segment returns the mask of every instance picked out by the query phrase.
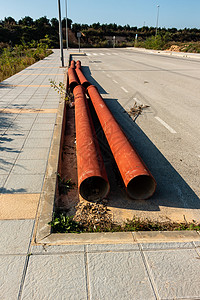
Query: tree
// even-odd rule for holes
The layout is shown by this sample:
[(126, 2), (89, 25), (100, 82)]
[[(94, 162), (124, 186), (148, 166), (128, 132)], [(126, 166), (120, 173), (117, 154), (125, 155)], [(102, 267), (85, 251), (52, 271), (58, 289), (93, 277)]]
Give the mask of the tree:
[(7, 19), (5, 16), (4, 23), (5, 27), (7, 25), (16, 25), (16, 23), (15, 19), (11, 17), (7, 17)]
[(38, 28), (47, 27), (45, 26), (50, 26), (50, 22), (48, 18), (45, 16), (43, 17), (42, 17), (38, 19), (35, 20), (35, 24)]
[(59, 24), (59, 22), (57, 18), (53, 18), (49, 21), (51, 22), (51, 26), (54, 28), (58, 28)]
[(19, 20), (18, 24), (20, 25), (27, 26), (33, 26), (34, 24), (34, 22), (32, 18), (28, 16), (25, 16), (25, 17), (20, 20)]

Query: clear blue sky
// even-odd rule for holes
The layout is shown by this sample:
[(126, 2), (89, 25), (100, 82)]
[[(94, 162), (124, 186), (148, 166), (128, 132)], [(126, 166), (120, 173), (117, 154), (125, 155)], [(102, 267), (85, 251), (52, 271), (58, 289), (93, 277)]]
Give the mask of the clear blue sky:
[[(155, 27), (156, 23), (157, 9), (157, 5), (160, 5), (159, 14), (159, 26), (169, 28), (173, 27), (182, 28), (200, 28), (200, 0), (67, 0), (68, 6), (68, 18), (72, 19), (73, 23), (84, 23), (91, 24), (96, 22), (105, 23), (116, 23), (119, 25), (129, 24), (131, 26), (141, 27), (145, 25)], [(58, 18), (57, 0), (6, 0), (1, 0), (0, 11), (0, 19), (10, 16), (17, 20), (25, 16), (29, 16), (35, 19), (46, 15), (50, 19), (54, 17)], [(62, 9), (62, 17), (65, 17), (65, 0), (60, 0)]]

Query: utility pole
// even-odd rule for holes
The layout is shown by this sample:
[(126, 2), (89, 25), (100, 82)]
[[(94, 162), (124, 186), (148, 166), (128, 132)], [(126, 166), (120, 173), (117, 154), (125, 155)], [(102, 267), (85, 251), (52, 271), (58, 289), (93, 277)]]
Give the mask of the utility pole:
[(59, 23), (59, 35), (60, 43), (61, 59), (62, 67), (64, 67), (64, 63), (63, 48), (63, 43), (62, 30), (61, 15), (61, 13), (60, 0), (58, 0), (58, 7)]
[(157, 36), (158, 27), (159, 13), (159, 9), (160, 5), (157, 5), (157, 17), (156, 28), (156, 32), (155, 36)]
[(68, 43), (68, 30), (67, 17), (68, 13), (67, 4), (67, 0), (65, 0), (66, 8), (66, 47), (68, 51), (68, 46), (69, 48)]

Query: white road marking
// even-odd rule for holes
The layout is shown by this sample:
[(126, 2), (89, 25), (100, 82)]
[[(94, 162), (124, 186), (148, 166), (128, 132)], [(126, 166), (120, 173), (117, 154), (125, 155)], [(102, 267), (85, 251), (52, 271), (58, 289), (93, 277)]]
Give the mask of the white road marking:
[(95, 56), (97, 56), (97, 54), (95, 53), (92, 54)]
[(102, 72), (105, 73), (104, 69)]
[(87, 53), (87, 56), (91, 56), (91, 54), (89, 53)]
[(160, 118), (156, 116), (155, 119), (156, 119), (166, 128), (172, 133), (174, 133), (172, 134), (178, 133), (172, 128), (165, 122)]
[(111, 76), (108, 74), (105, 75), (110, 78)]
[(128, 91), (123, 87), (120, 88), (125, 92), (128, 93)]
[(98, 53), (102, 56), (104, 56), (106, 54), (100, 53)]
[(108, 53), (106, 54), (110, 56), (112, 54)]
[(118, 55), (118, 53), (113, 53), (114, 55)]
[(113, 82), (117, 84), (119, 83), (117, 81), (113, 79)]

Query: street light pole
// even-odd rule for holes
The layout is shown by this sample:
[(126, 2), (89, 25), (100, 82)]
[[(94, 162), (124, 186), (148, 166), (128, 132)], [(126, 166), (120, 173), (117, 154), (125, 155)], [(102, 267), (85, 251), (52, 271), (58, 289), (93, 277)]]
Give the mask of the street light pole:
[(159, 13), (159, 9), (160, 5), (157, 5), (157, 9), (158, 7), (157, 12), (157, 17), (156, 28), (156, 32), (155, 36), (157, 36), (158, 27)]
[(67, 11), (68, 13), (67, 6), (67, 0), (65, 0), (66, 10), (66, 47), (68, 51), (68, 30), (67, 17)]
[(63, 48), (63, 43), (62, 30), (61, 15), (61, 13), (60, 0), (58, 0), (58, 7), (59, 23), (59, 33), (60, 43), (61, 59), (62, 67), (64, 67), (64, 63)]

